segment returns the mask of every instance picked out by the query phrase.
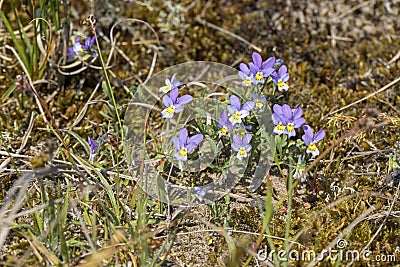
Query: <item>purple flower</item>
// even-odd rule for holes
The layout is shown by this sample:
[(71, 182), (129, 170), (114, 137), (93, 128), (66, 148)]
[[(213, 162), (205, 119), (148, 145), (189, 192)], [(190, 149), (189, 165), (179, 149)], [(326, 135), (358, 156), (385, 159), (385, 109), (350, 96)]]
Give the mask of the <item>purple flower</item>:
[(278, 87), (279, 92), (280, 91), (284, 90), (287, 91), (289, 87), (286, 82), (288, 81), (289, 77), (289, 73), (287, 73), (287, 67), (284, 65), (283, 65), (279, 68), (278, 72), (274, 71), (271, 75), (271, 77), (274, 82)]
[(233, 95), (231, 95), (230, 100), (230, 105), (227, 107), (230, 114), (231, 115), (230, 120), (233, 126), (243, 121), (241, 120), (249, 115), (251, 110), (255, 108), (255, 103), (252, 101), (247, 102), (242, 105), (241, 106), (240, 100), (237, 96)]
[(264, 107), (265, 102), (266, 104), (266, 99), (267, 97), (262, 95), (260, 96), (257, 94), (253, 94), (253, 100), (255, 103), (255, 107), (259, 109)]
[(218, 120), (218, 127), (220, 128), (219, 132), (218, 130), (219, 138), (222, 136), (226, 136), (230, 130), (231, 130), (233, 126), (231, 122), (228, 117), (228, 113), (224, 110), (223, 109), (221, 116)]
[(243, 158), (247, 157), (252, 147), (250, 144), (249, 144), (252, 138), (251, 134), (245, 134), (242, 139), (239, 135), (235, 134), (233, 137), (233, 141), (232, 148), (233, 150), (239, 152), (237, 153), (237, 157), (241, 162)]
[(273, 107), (274, 114), (272, 116), (273, 121), (276, 126), (273, 131), (277, 134), (280, 135), (283, 133), (287, 134), (289, 138), (295, 136), (295, 129), (298, 128), (305, 123), (305, 119), (301, 117), (303, 113), (301, 108), (291, 109), (289, 105), (285, 104), (282, 106), (275, 104)]
[(203, 139), (203, 135), (202, 134), (198, 134), (188, 138), (188, 132), (186, 128), (182, 128), (179, 132), (179, 135), (172, 138), (172, 140), (174, 147), (178, 150), (175, 154), (174, 157), (178, 160), (182, 161), (186, 161), (187, 159), (187, 154), (192, 152), (198, 145)]
[(98, 143), (89, 137), (88, 138), (88, 142), (90, 149), (89, 161), (92, 162), (94, 161), (94, 158), (98, 151), (99, 145), (99, 143)]
[(85, 51), (90, 51), (92, 47), (96, 40), (96, 37), (94, 36), (92, 37), (88, 37), (85, 41), (83, 46), (82, 44), (82, 49)]
[(184, 95), (178, 98), (178, 88), (176, 87), (172, 89), (171, 88), (170, 95), (165, 94), (162, 99), (164, 104), (166, 108), (161, 112), (162, 114), (162, 118), (168, 118), (168, 119), (172, 118), (174, 113), (178, 113), (182, 111), (184, 109), (184, 105), (190, 103), (188, 102), (192, 101), (193, 97), (189, 95)]
[(242, 83), (246, 86), (250, 86), (254, 78), (253, 74), (250, 71), (250, 70), (246, 64), (242, 63), (240, 65), (240, 69), (239, 74), (240, 78), (244, 81)]
[(90, 52), (93, 45), (96, 39), (96, 37), (88, 37), (85, 41), (84, 45), (81, 45), (80, 41), (81, 39), (79, 38), (78, 37), (72, 47), (68, 47), (67, 50), (67, 54), (69, 59), (76, 59), (77, 56), (85, 52)]
[(275, 63), (275, 58), (273, 57), (268, 58), (265, 62), (262, 62), (262, 58), (260, 54), (259, 54), (255, 52), (252, 54), (253, 62), (249, 63), (249, 66), (251, 74), (253, 74), (254, 79), (253, 80), (254, 84), (263, 83), (264, 83), (266, 77), (267, 78), (274, 71), (273, 67)]
[(200, 187), (193, 187), (193, 191), (194, 191), (197, 198), (198, 198), (201, 202), (206, 194), (206, 192)]
[(313, 158), (319, 155), (319, 151), (316, 145), (316, 143), (320, 142), (325, 136), (325, 132), (324, 130), (320, 130), (314, 135), (313, 131), (311, 127), (307, 125), (303, 125), (304, 134), (302, 138), (307, 148), (306, 152), (312, 154), (312, 158)]
[(161, 91), (165, 94), (172, 90), (173, 89), (177, 88), (180, 84), (180, 82), (178, 81), (174, 81), (174, 79), (177, 73), (176, 73), (172, 76), (171, 80), (167, 78), (166, 78), (165, 82), (165, 86), (161, 87), (160, 90)]

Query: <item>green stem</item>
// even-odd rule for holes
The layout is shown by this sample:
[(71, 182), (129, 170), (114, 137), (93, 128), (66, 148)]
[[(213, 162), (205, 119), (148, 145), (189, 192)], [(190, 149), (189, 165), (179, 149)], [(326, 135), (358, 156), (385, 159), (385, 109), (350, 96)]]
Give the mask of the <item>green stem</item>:
[(102, 68), (104, 73), (106, 84), (107, 87), (110, 94), (109, 96), (110, 96), (113, 106), (115, 110), (120, 130), (121, 138), (123, 141), (124, 137), (123, 128), (118, 109), (113, 92), (108, 74), (102, 54), (100, 48), (96, 32), (94, 29), (93, 32), (95, 36), (95, 40)]
[[(288, 186), (288, 202), (287, 213), (286, 222), (285, 235), (284, 248), (286, 251), (289, 245), (289, 241), (291, 225), (291, 217), (292, 207), (293, 187), (293, 180), (292, 161), (289, 167)], [(284, 261), (283, 266), (288, 266), (288, 261)]]

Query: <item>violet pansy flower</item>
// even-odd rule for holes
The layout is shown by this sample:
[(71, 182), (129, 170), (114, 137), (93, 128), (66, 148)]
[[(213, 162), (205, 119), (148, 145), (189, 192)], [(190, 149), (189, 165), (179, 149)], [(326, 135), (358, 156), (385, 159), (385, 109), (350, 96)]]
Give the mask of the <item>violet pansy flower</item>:
[(242, 122), (242, 119), (248, 116), (249, 115), (251, 110), (255, 108), (255, 103), (252, 101), (247, 102), (242, 105), (241, 106), (240, 100), (237, 96), (233, 95), (231, 95), (230, 100), (230, 106), (229, 104), (227, 108), (231, 116), (229, 119), (231, 122), (233, 126)]
[(69, 59), (72, 60), (77, 58), (77, 56), (85, 52), (91, 52), (91, 49), (96, 39), (96, 37), (88, 37), (85, 41), (83, 45), (81, 45), (80, 41), (81, 39), (79, 38), (78, 37), (72, 47), (68, 47), (67, 50), (67, 54)]
[(94, 161), (94, 157), (95, 157), (98, 151), (99, 146), (100, 144), (94, 140), (89, 137), (88, 138), (88, 142), (90, 149), (89, 162), (93, 162)]
[(198, 145), (203, 139), (203, 135), (202, 134), (198, 134), (188, 138), (188, 132), (186, 128), (182, 128), (179, 132), (179, 135), (172, 138), (172, 140), (174, 147), (178, 150), (175, 154), (174, 157), (178, 160), (182, 161), (186, 161), (187, 159), (187, 154), (191, 153)]
[(266, 103), (266, 99), (267, 97), (263, 95), (259, 96), (258, 94), (253, 94), (253, 100), (255, 104), (255, 107), (259, 109), (263, 108)]
[(161, 112), (162, 116), (162, 118), (168, 118), (168, 119), (172, 118), (174, 113), (178, 113), (184, 110), (184, 105), (185, 105), (192, 101), (193, 97), (189, 95), (184, 95), (178, 98), (178, 96), (179, 92), (177, 87), (176, 87), (172, 89), (171, 88), (170, 95), (165, 94), (162, 99), (163, 102), (166, 108)]
[(277, 87), (279, 91), (285, 90), (286, 91), (287, 91), (289, 87), (287, 83), (287, 82), (289, 79), (289, 73), (287, 73), (287, 68), (285, 65), (281, 65), (277, 73), (275, 70), (271, 75), (271, 77), (273, 81)]
[(295, 136), (295, 129), (298, 128), (305, 123), (305, 119), (302, 117), (303, 113), (301, 108), (291, 109), (289, 105), (285, 104), (282, 106), (275, 104), (273, 107), (274, 114), (272, 116), (273, 121), (276, 126), (274, 129), (274, 133), (277, 133), (279, 135), (283, 133), (288, 135), (289, 138)]
[(243, 63), (240, 64), (240, 69), (239, 74), (240, 78), (244, 81), (242, 83), (246, 86), (250, 86), (252, 82), (254, 77), (247, 65)]
[(253, 82), (256, 84), (260, 83), (264, 83), (265, 79), (273, 73), (274, 71), (273, 67), (275, 63), (275, 57), (271, 57), (269, 58), (264, 62), (262, 62), (262, 58), (260, 54), (254, 52), (252, 55), (253, 62), (249, 63), (250, 72), (253, 74)]
[(316, 145), (316, 143), (320, 142), (325, 136), (325, 132), (324, 130), (320, 130), (314, 135), (313, 131), (311, 127), (307, 125), (303, 125), (304, 134), (302, 138), (304, 142), (307, 147), (306, 152), (311, 154), (313, 158), (319, 155), (319, 151)]
[(226, 136), (230, 130), (231, 130), (233, 126), (230, 120), (229, 121), (228, 113), (224, 110), (223, 109), (221, 116), (218, 120), (218, 127), (221, 129), (218, 131), (219, 137), (224, 136)]
[(233, 137), (233, 141), (232, 148), (233, 150), (238, 152), (236, 157), (237, 157), (241, 162), (243, 158), (247, 157), (252, 147), (250, 144), (249, 144), (252, 138), (252, 135), (250, 134), (245, 134), (242, 139), (239, 135), (235, 134)]

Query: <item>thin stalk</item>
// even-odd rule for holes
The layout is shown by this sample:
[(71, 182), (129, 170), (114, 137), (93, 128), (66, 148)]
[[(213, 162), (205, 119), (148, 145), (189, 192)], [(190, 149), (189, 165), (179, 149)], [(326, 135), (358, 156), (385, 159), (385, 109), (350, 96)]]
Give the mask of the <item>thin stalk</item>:
[(105, 78), (106, 85), (108, 90), (109, 91), (111, 100), (116, 113), (117, 118), (119, 127), (120, 129), (121, 139), (124, 140), (124, 136), (122, 124), (120, 117), (120, 116), (113, 92), (112, 88), (108, 74), (102, 54), (100, 48), (95, 27), (93, 21), (90, 21), (95, 39), (96, 44), (99, 57), (104, 74)]
[[(289, 245), (289, 241), (291, 225), (291, 214), (292, 210), (293, 184), (293, 180), (292, 161), (289, 167), (288, 186), (288, 200), (287, 213), (286, 222), (285, 233), (284, 250), (288, 250), (287, 249)], [(288, 261), (284, 261), (283, 266), (288, 266)]]

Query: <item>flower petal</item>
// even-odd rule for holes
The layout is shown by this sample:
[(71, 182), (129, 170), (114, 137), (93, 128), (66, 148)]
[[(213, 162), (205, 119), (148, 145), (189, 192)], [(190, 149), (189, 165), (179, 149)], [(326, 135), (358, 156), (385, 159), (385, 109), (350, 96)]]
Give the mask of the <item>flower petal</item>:
[(250, 151), (252, 148), (252, 146), (248, 144), (249, 145), (245, 145), (244, 148), (245, 148), (247, 152), (251, 152)]
[(165, 107), (169, 107), (169, 106), (173, 105), (173, 101), (171, 99), (168, 95), (164, 95), (162, 99), (163, 103)]
[(279, 78), (276, 72), (277, 71), (273, 71), (270, 75), (270, 76), (276, 85), (277, 81), (278, 83)]
[(305, 119), (303, 118), (299, 118), (294, 120), (293, 119), (294, 128), (298, 128), (305, 123)]
[(242, 140), (242, 144), (247, 145), (249, 144), (252, 138), (252, 135), (251, 134), (246, 134), (243, 138)]
[(262, 63), (262, 59), (261, 55), (256, 52), (253, 52), (252, 57), (254, 64), (259, 68), (261, 68)]
[(246, 80), (248, 76), (248, 75), (241, 71), (239, 71), (239, 76), (242, 80)]
[(273, 109), (274, 113), (278, 114), (282, 114), (283, 113), (282, 108), (283, 107), (278, 104), (275, 104), (273, 107)]
[(250, 112), (246, 110), (242, 110), (238, 113), (240, 113), (242, 119), (246, 117), (250, 114)]
[(233, 114), (237, 112), (238, 112), (238, 108), (236, 108), (236, 107), (232, 105), (228, 105), (227, 107), (229, 114)]
[(189, 138), (188, 142), (186, 143), (190, 144), (188, 143), (193, 143), (197, 146), (201, 141), (202, 143), (203, 137), (203, 135), (202, 134), (199, 134), (195, 135)]
[(313, 141), (313, 132), (312, 128), (308, 125), (303, 125), (304, 135), (302, 137), (303, 140), (307, 146)]
[(259, 68), (251, 62), (252, 63), (249, 63), (250, 72), (254, 75), (259, 71)]
[(178, 88), (174, 88), (172, 89), (171, 89), (170, 93), (170, 97), (173, 103), (176, 103), (176, 100), (179, 93)]
[(192, 101), (193, 97), (189, 95), (182, 95), (184, 96), (179, 97), (176, 102), (178, 104), (184, 105), (187, 104)]
[(183, 156), (180, 155), (179, 151), (175, 153), (174, 157), (178, 160), (182, 161), (186, 161), (187, 159), (187, 155)]
[(184, 107), (184, 106), (180, 104), (176, 104), (175, 107), (174, 113), (179, 113), (183, 111)]
[(289, 73), (285, 73), (281, 78), (281, 79), (283, 82), (287, 82), (289, 79)]
[(240, 105), (240, 100), (237, 96), (233, 95), (231, 95), (230, 100), (230, 105), (231, 105), (237, 109), (238, 110), (240, 110), (241, 104)]
[(174, 73), (171, 78), (170, 82), (173, 83), (174, 80), (176, 75), (178, 74), (176, 73)]
[(241, 72), (247, 75), (251, 72), (250, 71), (247, 65), (243, 63), (242, 64), (241, 62), (240, 67)]
[(278, 72), (278, 76), (281, 78), (286, 72), (287, 74), (287, 69), (286, 65), (282, 65), (279, 69)]
[(324, 130), (320, 130), (315, 134), (314, 139), (314, 141), (317, 142), (321, 141), (325, 136), (325, 132)]
[(285, 104), (282, 107), (282, 114), (289, 120), (291, 120), (292, 116), (292, 110), (289, 105)]
[(267, 77), (271, 75), (274, 71), (274, 69), (272, 68), (266, 68), (262, 70), (264, 77)]
[(265, 69), (269, 68), (273, 68), (273, 65), (274, 67), (276, 61), (275, 58), (276, 57), (272, 57), (268, 58), (262, 65), (262, 68)]
[(293, 120), (300, 118), (303, 114), (303, 112), (301, 108), (299, 107), (293, 110)]
[(189, 154), (190, 153), (197, 147), (197, 144), (193, 143), (188, 143), (186, 146), (186, 148)]
[(238, 134), (235, 134), (233, 137), (233, 142), (237, 144), (242, 145), (242, 140)]
[(249, 112), (255, 108), (255, 102), (251, 101), (247, 101), (249, 102), (244, 103), (241, 108), (241, 110), (244, 110), (249, 111)]
[(176, 136), (172, 138), (172, 140), (174, 147), (178, 150), (179, 150), (183, 147), (183, 143), (181, 142), (180, 141), (178, 137)]
[(187, 139), (188, 135), (188, 132), (186, 128), (182, 128), (179, 132), (179, 140), (184, 144), (186, 144)]
[(234, 151), (240, 151), (238, 150), (242, 147), (241, 144), (233, 143), (231, 146)]

